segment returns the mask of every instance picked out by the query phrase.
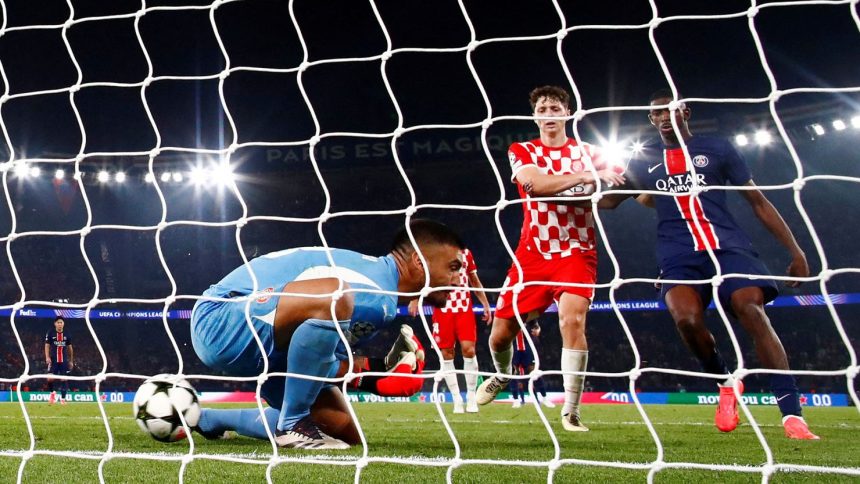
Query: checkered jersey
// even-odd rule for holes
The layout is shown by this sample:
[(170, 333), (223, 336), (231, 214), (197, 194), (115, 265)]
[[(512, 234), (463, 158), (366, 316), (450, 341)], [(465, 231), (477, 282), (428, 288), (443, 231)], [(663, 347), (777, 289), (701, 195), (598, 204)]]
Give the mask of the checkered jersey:
[[(558, 203), (526, 200), (523, 204), (524, 220), (519, 247), (537, 251), (546, 259), (555, 259), (571, 255), (574, 249), (590, 250), (596, 247), (594, 225), (591, 207), (575, 207)], [(574, 139), (569, 139), (562, 147), (545, 147), (538, 138), (531, 141), (512, 144), (509, 149), (509, 159), (512, 169), (512, 179), (517, 185), (521, 198), (527, 198), (526, 193), (516, 179), (517, 173), (530, 166), (536, 167), (541, 173), (551, 175), (567, 175), (589, 170), (592, 163), (595, 170), (605, 169), (605, 165), (597, 148), (587, 143), (578, 145)], [(571, 196), (588, 193), (589, 187), (578, 185), (556, 195)]]
[[(472, 302), (471, 291), (465, 290), (455, 290), (450, 293), (445, 306), (440, 311), (447, 313), (459, 313), (469, 311), (472, 307)], [(469, 280), (469, 274), (476, 272), (477, 268), (470, 249), (464, 249), (460, 252), (459, 256), (463, 264), (459, 273), (459, 286), (466, 288), (470, 287)]]

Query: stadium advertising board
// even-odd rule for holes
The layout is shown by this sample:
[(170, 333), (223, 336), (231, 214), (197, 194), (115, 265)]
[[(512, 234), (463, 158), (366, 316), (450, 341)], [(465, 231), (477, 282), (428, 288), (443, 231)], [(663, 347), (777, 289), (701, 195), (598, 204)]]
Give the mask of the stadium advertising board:
[[(99, 395), (100, 400), (105, 403), (131, 403), (134, 398), (134, 392), (101, 392)], [(93, 392), (68, 392), (66, 400), (70, 402), (96, 402), (96, 394)], [(50, 392), (21, 392), (22, 399), (25, 403), (36, 402), (49, 402)], [(2, 401), (11, 402), (18, 402), (18, 393), (15, 391), (4, 391)]]

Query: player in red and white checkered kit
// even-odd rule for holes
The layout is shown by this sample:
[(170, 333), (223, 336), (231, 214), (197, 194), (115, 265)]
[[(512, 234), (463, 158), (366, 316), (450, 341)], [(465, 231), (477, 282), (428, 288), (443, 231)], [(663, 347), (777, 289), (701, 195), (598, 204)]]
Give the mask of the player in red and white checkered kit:
[[(588, 195), (595, 190), (596, 181), (592, 166), (605, 187), (624, 183), (623, 168), (611, 166), (603, 160), (598, 149), (586, 143), (580, 144), (566, 135), (564, 118), (570, 116), (569, 95), (562, 87), (544, 86), (531, 91), (529, 98), (535, 117), (551, 117), (555, 119), (534, 119), (540, 130), (540, 138), (527, 142), (512, 144), (509, 149), (512, 176), (523, 202), (524, 221), (515, 261), (508, 273), (504, 291), (500, 294), (489, 343), (496, 370), (500, 374), (511, 374), (512, 342), (520, 329), (516, 314), (525, 322), (535, 319), (554, 302), (558, 304), (560, 331), (562, 338), (561, 370), (565, 372), (582, 372), (586, 370), (588, 353), (585, 332), (585, 319), (593, 293), (593, 287), (563, 286), (564, 282), (592, 285), (596, 282), (597, 262), (595, 234), (591, 204), (564, 200), (567, 196)], [(571, 431), (588, 431), (580, 421), (579, 407), (584, 381), (584, 375), (564, 374), (565, 402), (561, 412), (564, 429)], [(484, 380), (477, 395), (479, 405), (489, 403), (507, 386), (509, 379), (497, 376)], [(530, 197), (561, 197), (556, 201), (535, 201)], [(518, 294), (512, 288), (521, 281), (524, 285)], [(519, 275), (517, 260), (522, 268), (522, 281)], [(534, 281), (547, 281), (541, 285), (530, 285)]]
[[(476, 321), (472, 306), (472, 291), (466, 289), (451, 291), (446, 304), (443, 308), (434, 308), (432, 318), (434, 339), (440, 348), (443, 358), (441, 369), (446, 372), (445, 380), (453, 399), (455, 413), (478, 413), (478, 406), (476, 402), (477, 376), (479, 369), (475, 353), (476, 331)], [(483, 286), (478, 275), (476, 263), (470, 250), (466, 248), (460, 252), (462, 265), (459, 275), (459, 287), (481, 289)], [(457, 375), (454, 371), (455, 341), (459, 343), (463, 360), (463, 369), (468, 372), (465, 376), (467, 395), (465, 409), (458, 382)], [(488, 325), (492, 320), (492, 311), (485, 291), (474, 291), (483, 307), (482, 320)], [(414, 317), (418, 312), (418, 299), (411, 301), (409, 308), (410, 314)]]

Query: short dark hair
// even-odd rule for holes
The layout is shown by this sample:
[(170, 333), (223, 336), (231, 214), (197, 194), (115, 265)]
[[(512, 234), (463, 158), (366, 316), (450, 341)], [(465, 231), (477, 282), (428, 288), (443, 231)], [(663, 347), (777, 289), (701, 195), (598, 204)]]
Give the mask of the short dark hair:
[[(435, 244), (455, 246), (461, 249), (466, 248), (458, 234), (449, 227), (441, 223), (428, 219), (416, 218), (411, 220), (409, 227), (416, 241), (419, 245), (428, 244)], [(397, 234), (394, 239), (392, 246), (392, 252), (406, 252), (414, 249), (405, 226)]]
[(54, 321), (55, 324), (57, 321), (61, 321), (65, 322), (63, 317), (61, 316), (57, 316)]
[(539, 87), (532, 90), (529, 95), (529, 102), (533, 110), (541, 98), (553, 99), (558, 101), (570, 110), (570, 96), (566, 89), (558, 86), (550, 85), (547, 85)]
[[(670, 88), (662, 88), (655, 91), (650, 95), (649, 99), (649, 103), (654, 101), (658, 99), (665, 98), (674, 99), (674, 95)], [(680, 92), (678, 98), (681, 98)]]

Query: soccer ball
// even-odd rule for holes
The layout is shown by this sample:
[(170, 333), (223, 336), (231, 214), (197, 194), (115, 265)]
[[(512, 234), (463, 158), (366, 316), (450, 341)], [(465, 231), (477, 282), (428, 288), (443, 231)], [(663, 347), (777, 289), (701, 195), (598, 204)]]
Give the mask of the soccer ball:
[(180, 413), (184, 418), (186, 424), (190, 427), (197, 425), (201, 411), (197, 395), (193, 387), (185, 379), (179, 379), (174, 376), (165, 374), (155, 376), (145, 381), (136, 392), (133, 403), (133, 414), (140, 429), (160, 442), (172, 442), (186, 438), (186, 432), (180, 419)]

